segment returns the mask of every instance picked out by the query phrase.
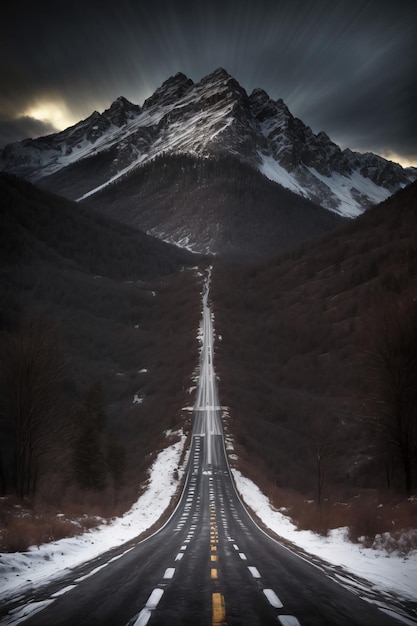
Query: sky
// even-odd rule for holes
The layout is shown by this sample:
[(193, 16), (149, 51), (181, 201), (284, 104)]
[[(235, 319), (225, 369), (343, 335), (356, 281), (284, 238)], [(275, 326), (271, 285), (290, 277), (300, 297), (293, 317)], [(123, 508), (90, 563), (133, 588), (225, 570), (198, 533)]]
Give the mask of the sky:
[(2, 9), (0, 28), (0, 147), (23, 138), (45, 135), (66, 128), (96, 111), (102, 112), (120, 95), (139, 105), (169, 77), (180, 71), (196, 82), (219, 67), (225, 68), (249, 93), (256, 87), (264, 88), (272, 99), (283, 98), (292, 113), (317, 132), (323, 130), (339, 145), (364, 152), (371, 151), (406, 165), (417, 164), (417, 0), (157, 0), (74, 0), (67, 2), (52, 0), (15, 0)]

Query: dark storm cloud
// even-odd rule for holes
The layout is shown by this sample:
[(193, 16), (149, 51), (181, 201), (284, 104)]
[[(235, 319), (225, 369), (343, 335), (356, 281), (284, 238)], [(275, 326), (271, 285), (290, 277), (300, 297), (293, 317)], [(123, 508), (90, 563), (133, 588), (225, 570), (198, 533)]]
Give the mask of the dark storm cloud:
[[(28, 117), (41, 117), (41, 133), (57, 124), (60, 112), (67, 125), (87, 116), (95, 109), (102, 110), (121, 94), (140, 105), (167, 77), (180, 70), (196, 81), (219, 66), (225, 67), (249, 92), (255, 87), (262, 87), (275, 99), (283, 97), (292, 112), (317, 131), (324, 130), (336, 141), (357, 149), (397, 154), (417, 162), (417, 141), (415, 123), (417, 59), (415, 44), (417, 37), (417, 3), (413, 0), (379, 1), (323, 0), (212, 0), (140, 2), (136, 0), (88, 1), (66, 3), (54, 2), (16, 3), (3, 15), (0, 42), (0, 146), (12, 138), (37, 135), (37, 127), (28, 126)], [(38, 112), (44, 104), (46, 108), (43, 119)], [(54, 119), (50, 110), (54, 105), (56, 109)]]
[(16, 119), (13, 118), (4, 120), (0, 120), (0, 136), (2, 139), (4, 145), (16, 141), (29, 137), (37, 137), (46, 135), (55, 132), (53, 124), (32, 118), (29, 116), (22, 116)]

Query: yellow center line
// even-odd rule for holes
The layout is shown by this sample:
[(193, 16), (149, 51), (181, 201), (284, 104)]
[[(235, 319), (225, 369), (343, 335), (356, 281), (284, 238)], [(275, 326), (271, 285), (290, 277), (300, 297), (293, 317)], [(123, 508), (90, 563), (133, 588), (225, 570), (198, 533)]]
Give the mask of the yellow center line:
[[(225, 617), (225, 605), (224, 596), (219, 593), (212, 593), (212, 626), (228, 626)], [(218, 527), (216, 521), (215, 506), (211, 507), (210, 522), (210, 549), (211, 553), (215, 552), (216, 554), (210, 554), (210, 560), (212, 564), (217, 562), (217, 544), (219, 543), (218, 538)], [(217, 580), (219, 575), (217, 568), (212, 567), (210, 571), (211, 579)]]
[(223, 595), (219, 593), (212, 593), (212, 626), (226, 626), (225, 615), (225, 604)]

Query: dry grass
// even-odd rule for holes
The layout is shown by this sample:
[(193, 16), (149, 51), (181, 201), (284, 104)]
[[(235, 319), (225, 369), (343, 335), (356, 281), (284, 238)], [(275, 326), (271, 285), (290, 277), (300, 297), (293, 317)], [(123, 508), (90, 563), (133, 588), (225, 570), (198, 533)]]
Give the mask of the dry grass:
[(407, 554), (417, 549), (417, 498), (403, 500), (373, 491), (369, 492), (365, 491), (358, 495), (341, 501), (333, 498), (325, 501), (319, 510), (315, 499), (307, 499), (297, 492), (275, 489), (271, 500), (277, 509), (290, 517), (299, 530), (309, 530), (325, 536), (333, 529), (346, 527), (349, 540), (369, 548), (384, 549), (388, 552), (397, 551), (401, 554)]
[(91, 528), (95, 527), (104, 521), (99, 515), (83, 514), (76, 516), (71, 516), (67, 513), (57, 513), (51, 507), (32, 506), (30, 502), (19, 503), (11, 498), (1, 498), (0, 503), (0, 552), (10, 552), (25, 551), (31, 546), (36, 546), (63, 538), (77, 535)]

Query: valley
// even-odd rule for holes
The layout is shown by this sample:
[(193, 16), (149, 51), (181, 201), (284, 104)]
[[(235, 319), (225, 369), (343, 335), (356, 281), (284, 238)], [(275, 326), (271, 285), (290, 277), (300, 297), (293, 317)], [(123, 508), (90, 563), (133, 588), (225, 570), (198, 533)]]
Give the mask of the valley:
[(29, 624), (59, 623), (102, 624), (144, 626), (148, 624), (181, 624), (193, 622), (218, 626), (225, 624), (274, 624), (298, 626), (303, 623), (316, 624), (396, 624), (399, 617), (395, 610), (380, 609), (345, 589), (326, 574), (265, 534), (253, 521), (244, 507), (232, 479), (226, 453), (213, 359), (213, 331), (207, 279), (203, 296), (202, 345), (187, 474), (180, 499), (172, 515), (159, 531), (107, 561), (105, 556), (93, 571), (82, 576), (77, 570), (66, 577), (59, 587), (44, 585), (40, 592), (30, 593), (30, 603), (24, 595), (12, 600), (9, 606), (10, 616), (1, 621), (6, 625), (24, 621)]

